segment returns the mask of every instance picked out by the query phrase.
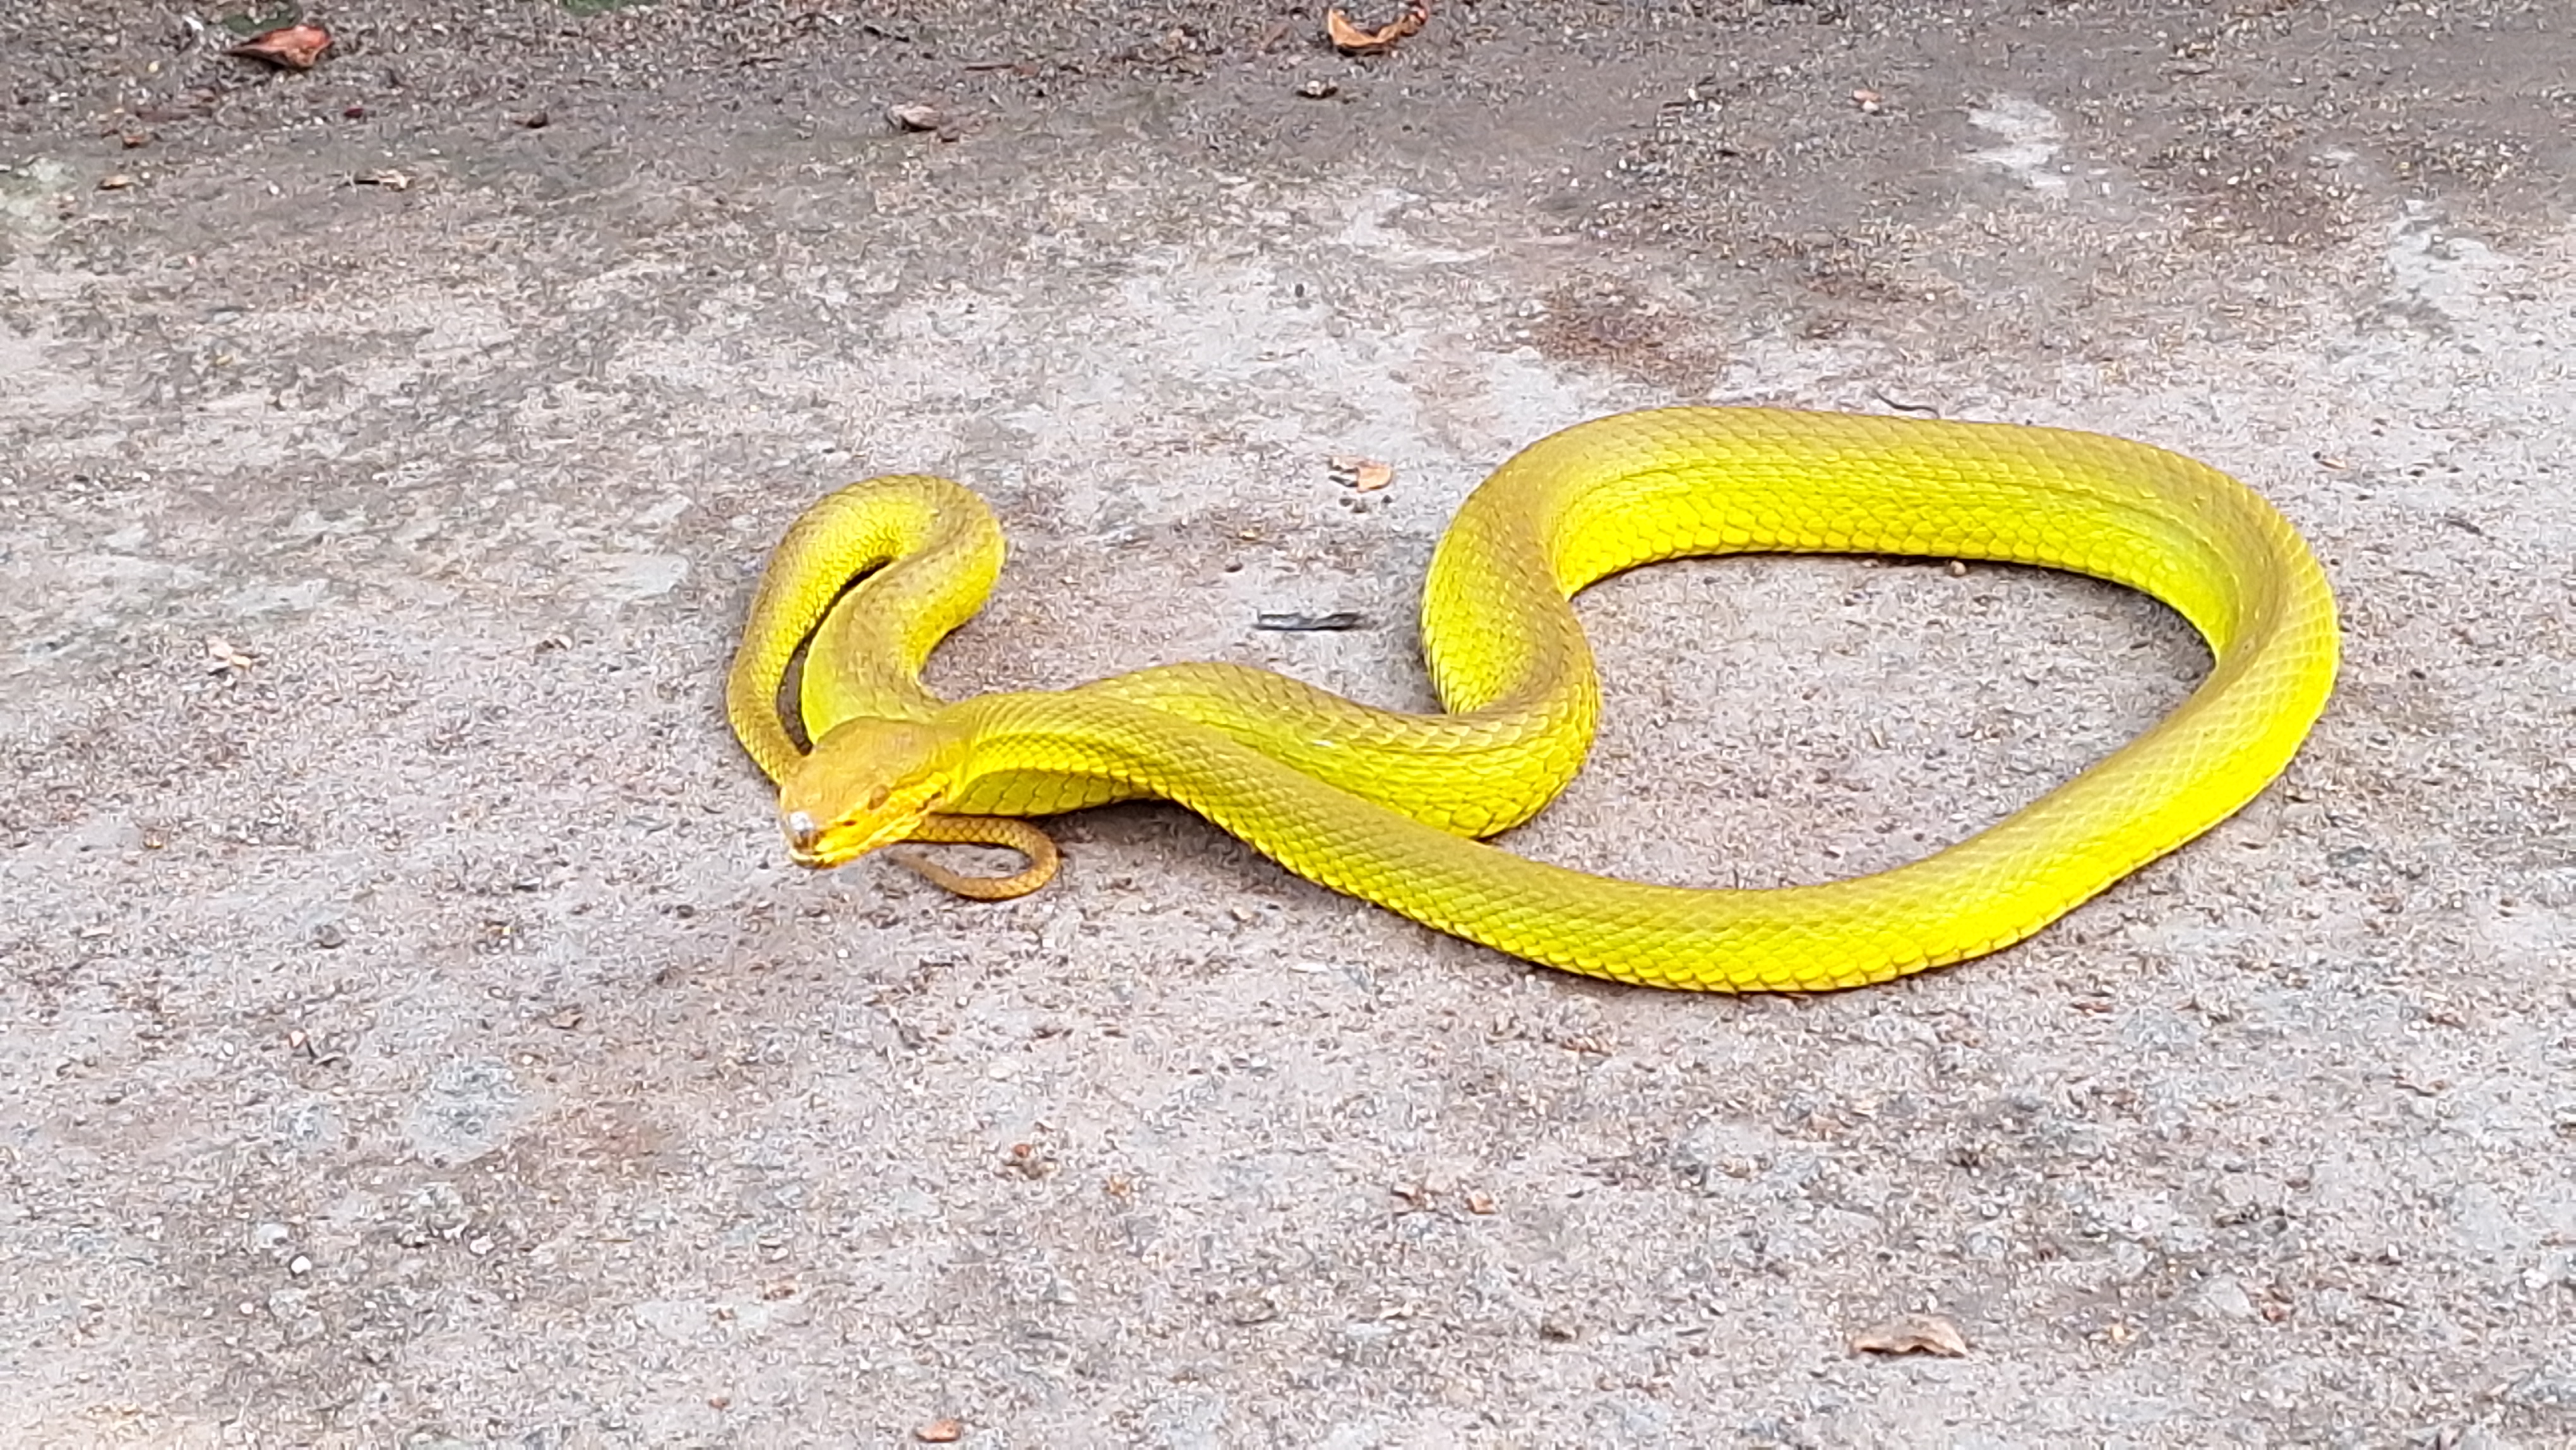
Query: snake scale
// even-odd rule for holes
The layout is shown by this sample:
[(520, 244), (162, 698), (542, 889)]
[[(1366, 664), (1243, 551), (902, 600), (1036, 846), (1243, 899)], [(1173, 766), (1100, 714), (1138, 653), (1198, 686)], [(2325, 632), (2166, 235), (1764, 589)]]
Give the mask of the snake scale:
[[(958, 840), (1013, 845), (1031, 867), (997, 882), (914, 865), (952, 889), (993, 897), (1033, 890), (1055, 869), (1054, 847), (1025, 819), (1138, 796), (1177, 801), (1303, 877), (1495, 949), (1575, 972), (1653, 986), (1709, 990), (1820, 990), (1861, 985), (1985, 954), (2027, 937), (2129, 872), (2201, 834), (2251, 800), (2290, 762), (2332, 691), (2339, 640), (2335, 605), (2320, 563), (2285, 518), (2241, 482), (2191, 459), (2119, 438), (2042, 427), (1707, 406), (1621, 414), (1573, 426), (1523, 449), (1472, 491), (1438, 544), (1423, 590), (1422, 646), (1444, 714), (1375, 710), (1265, 670), (1218, 664), (1165, 665), (1074, 688), (938, 699), (917, 678), (932, 647), (979, 608), (1001, 570), (1004, 543), (987, 507), (959, 484), (915, 475), (868, 480), (825, 497), (792, 526), (769, 561), (727, 683), (727, 713), (746, 750), (780, 786), (779, 814), (795, 861), (824, 868), (899, 841)], [(1696, 889), (1632, 883), (1534, 862), (1477, 840), (1530, 818), (1580, 769), (1600, 707), (1595, 665), (1569, 599), (1600, 578), (1659, 559), (1740, 552), (1865, 553), (2000, 561), (2080, 572), (2144, 591), (2178, 611), (2209, 644), (2213, 667), (2185, 702), (2117, 751), (1997, 824), (1918, 861), (1862, 878), (1773, 889)], [(782, 719), (781, 689), (799, 648), (806, 652), (795, 708), (813, 749), (802, 750)]]

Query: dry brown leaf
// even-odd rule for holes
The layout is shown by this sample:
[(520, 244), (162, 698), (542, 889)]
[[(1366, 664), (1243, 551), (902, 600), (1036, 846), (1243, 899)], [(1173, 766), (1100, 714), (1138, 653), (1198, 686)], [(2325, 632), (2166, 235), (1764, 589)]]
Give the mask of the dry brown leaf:
[(1395, 472), (1392, 466), (1380, 461), (1356, 455), (1334, 455), (1327, 460), (1334, 478), (1345, 486), (1362, 493), (1382, 491), (1394, 481)]
[(1398, 18), (1374, 29), (1364, 28), (1355, 23), (1338, 7), (1328, 10), (1326, 21), (1327, 35), (1334, 47), (1345, 54), (1375, 54), (1387, 52), (1398, 42), (1420, 31), (1428, 21), (1430, 13), (1428, 4), (1417, 1)]
[(1928, 1353), (1945, 1357), (1960, 1357), (1968, 1353), (1969, 1346), (1962, 1332), (1954, 1322), (1940, 1315), (1916, 1313), (1903, 1315), (1867, 1330), (1851, 1339), (1853, 1352), (1889, 1354)]
[(333, 41), (331, 34), (318, 25), (299, 23), (266, 32), (228, 50), (226, 54), (259, 60), (284, 69), (310, 70)]

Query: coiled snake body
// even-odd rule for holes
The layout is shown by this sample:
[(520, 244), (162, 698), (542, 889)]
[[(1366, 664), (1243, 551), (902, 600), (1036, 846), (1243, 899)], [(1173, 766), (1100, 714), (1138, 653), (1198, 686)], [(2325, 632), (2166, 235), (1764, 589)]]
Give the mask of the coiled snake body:
[[(772, 555), (727, 684), (728, 716), (749, 753), (781, 786), (780, 813), (794, 859), (819, 868), (907, 839), (987, 841), (1029, 852), (1032, 869), (998, 884), (925, 871), (973, 895), (1018, 895), (1054, 870), (1053, 846), (1022, 818), (1144, 795), (1179, 802), (1306, 878), (1496, 949), (1569, 970), (1666, 988), (1815, 990), (1860, 985), (1983, 954), (2014, 942), (2241, 808), (2286, 766), (2325, 704), (2337, 666), (2336, 610), (2320, 564), (2280, 513), (2231, 477), (2137, 442), (2053, 429), (1756, 409), (1682, 408), (1618, 415), (1565, 429), (1517, 454), (1468, 497), (1436, 550), (1422, 598), (1422, 643), (1444, 715), (1377, 711), (1263, 670), (1215, 664), (1168, 665), (1067, 690), (937, 700), (917, 680), (931, 647), (980, 607), (1001, 566), (1001, 535), (980, 499), (947, 480), (901, 476), (852, 485), (808, 510)], [(1533, 862), (1474, 839), (1528, 819), (1579, 770), (1598, 714), (1597, 676), (1569, 597), (1599, 578), (1661, 558), (1741, 552), (1875, 553), (2004, 561), (2088, 573), (2147, 592), (2182, 613), (2211, 647), (2213, 669), (2185, 703), (2109, 757), (1990, 828), (1917, 862), (1854, 880), (1765, 890), (1676, 888), (1616, 880)], [(810, 634), (798, 706), (813, 752), (801, 753), (778, 713), (784, 672)]]

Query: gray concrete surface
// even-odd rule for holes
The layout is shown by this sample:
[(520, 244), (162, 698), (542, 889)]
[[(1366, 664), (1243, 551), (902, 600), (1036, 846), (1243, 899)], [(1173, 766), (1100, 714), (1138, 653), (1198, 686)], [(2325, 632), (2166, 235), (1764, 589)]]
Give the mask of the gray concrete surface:
[[(2555, 1), (1448, 3), (1393, 57), (1335, 58), (1303, 5), (1159, 5), (339, 3), (343, 44), (312, 74), (265, 76), (211, 54), (171, 7), (31, 0), (0, 25), (0, 1117), (0, 1438), (13, 1445), (721, 1446), (907, 1443), (953, 1418), (964, 1445), (2562, 1445), (2576, 1442), (2571, 566), (2576, 458), (2576, 24)], [(1518, 444), (1613, 408), (1704, 398), (2070, 423), (2188, 450), (2266, 489), (2312, 534), (2349, 610), (2349, 672), (2309, 751), (2247, 814), (2014, 951), (1897, 986), (1821, 999), (1691, 1000), (1540, 973), (1303, 885), (1180, 812), (1141, 805), (1065, 822), (1066, 878), (1023, 903), (972, 908), (875, 862), (817, 877), (784, 866), (762, 786), (719, 722), (716, 685), (762, 552), (806, 500), (868, 471), (939, 469), (987, 490), (1018, 547), (997, 602), (937, 662), (946, 690), (1054, 683), (1193, 654), (1269, 664), (1381, 702), (1423, 702), (1408, 613), (1429, 544), (1463, 492)], [(2196, 678), (2198, 648), (2153, 605), (2080, 581), (1988, 568), (1756, 560), (1659, 567), (1588, 600), (1612, 695), (1595, 766), (1515, 847), (1641, 878), (1758, 884), (1868, 870), (1989, 821), (2141, 727)], [(1855, 1356), (1850, 1337), (1909, 1310), (1955, 1320), (1966, 1358)], [(1360, 609), (1378, 627), (1344, 635), (1255, 634), (1259, 609)], [(1401, 470), (1379, 502), (1356, 508), (1324, 461), (1356, 452)], [(945, 134), (894, 133), (888, 103), (939, 107)]]

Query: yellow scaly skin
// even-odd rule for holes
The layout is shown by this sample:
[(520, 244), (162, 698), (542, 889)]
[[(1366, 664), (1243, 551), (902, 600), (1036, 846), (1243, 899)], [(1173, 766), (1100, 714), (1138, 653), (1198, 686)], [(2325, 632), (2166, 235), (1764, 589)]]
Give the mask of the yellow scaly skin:
[[(1435, 553), (1422, 604), (1425, 657), (1448, 716), (1373, 711), (1260, 670), (1174, 665), (1066, 691), (990, 694), (942, 705), (914, 679), (931, 645), (978, 607), (999, 566), (999, 535), (942, 587), (888, 568), (832, 604), (846, 574), (821, 558), (855, 515), (882, 507), (862, 484), (816, 506), (774, 556), (727, 694), (737, 733), (782, 786), (780, 808), (796, 860), (826, 867), (894, 842), (978, 829), (973, 822), (1150, 795), (1189, 807), (1302, 876), (1499, 950), (1572, 971), (1654, 986), (1714, 990), (1819, 990), (1860, 985), (1980, 955), (2024, 938), (2126, 874), (2227, 818), (2280, 773), (2325, 705), (2337, 664), (2336, 610), (2320, 565), (2283, 517), (2226, 474), (2146, 445), (2059, 429), (1704, 407), (1619, 415), (1570, 428), (1522, 451), (1468, 498)], [(1605, 575), (1662, 558), (1737, 552), (1883, 553), (2007, 561), (2083, 572), (2142, 590), (2180, 611), (2212, 648), (2212, 672), (2175, 712), (2100, 763), (1989, 829), (1916, 863), (1855, 880), (1770, 890), (1694, 890), (1619, 881), (1532, 862), (1467, 838), (1532, 814), (1578, 767), (1597, 713), (1597, 682), (1569, 597)], [(775, 715), (779, 670), (817, 618), (802, 707), (817, 748), (800, 762)], [(955, 486), (903, 479), (929, 515), (968, 513)]]

